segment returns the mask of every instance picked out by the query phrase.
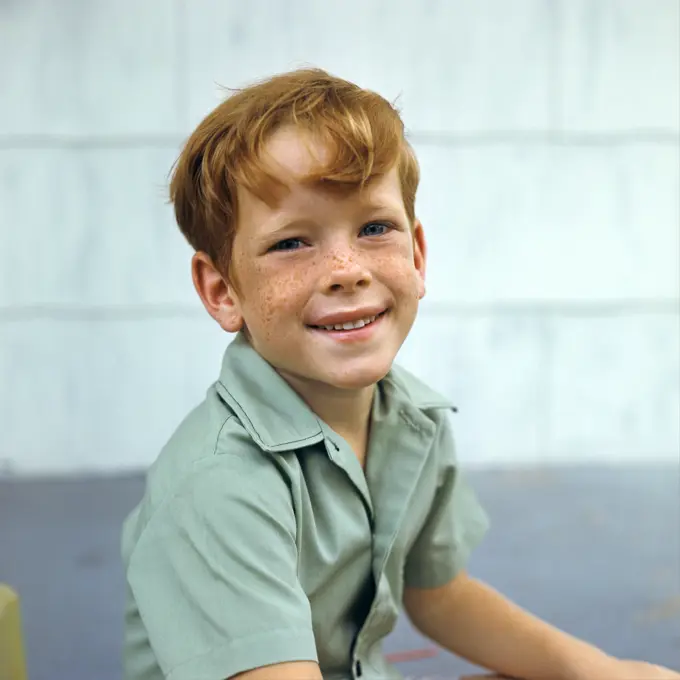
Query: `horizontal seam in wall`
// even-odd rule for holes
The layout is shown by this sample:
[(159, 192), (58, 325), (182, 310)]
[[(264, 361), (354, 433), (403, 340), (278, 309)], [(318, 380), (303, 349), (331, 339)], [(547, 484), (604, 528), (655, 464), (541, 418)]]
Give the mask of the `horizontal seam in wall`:
[[(642, 299), (614, 301), (558, 301), (536, 302), (529, 301), (486, 303), (431, 303), (422, 305), (419, 315), (424, 317), (517, 316), (593, 317), (637, 315), (680, 315), (680, 299)], [(149, 321), (169, 319), (209, 319), (203, 307), (188, 305), (173, 305), (150, 304), (146, 305), (63, 306), (53, 305), (0, 306), (0, 323), (6, 323), (42, 320), (69, 321)]]
[[(459, 146), (529, 145), (591, 147), (643, 144), (680, 145), (680, 132), (673, 130), (640, 129), (608, 132), (562, 131), (522, 131), (504, 130), (480, 132), (413, 131), (407, 135), (411, 142), (418, 145)], [(108, 135), (12, 134), (0, 135), (0, 150), (125, 150), (148, 149), (178, 149), (187, 136), (170, 134)]]

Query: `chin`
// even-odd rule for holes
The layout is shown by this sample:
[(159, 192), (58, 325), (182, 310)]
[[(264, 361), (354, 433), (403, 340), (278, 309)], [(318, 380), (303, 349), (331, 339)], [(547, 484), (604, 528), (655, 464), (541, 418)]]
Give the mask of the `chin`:
[(392, 362), (390, 361), (365, 367), (349, 369), (327, 376), (323, 381), (334, 386), (342, 389), (353, 390), (361, 389), (373, 386), (385, 377), (391, 368)]

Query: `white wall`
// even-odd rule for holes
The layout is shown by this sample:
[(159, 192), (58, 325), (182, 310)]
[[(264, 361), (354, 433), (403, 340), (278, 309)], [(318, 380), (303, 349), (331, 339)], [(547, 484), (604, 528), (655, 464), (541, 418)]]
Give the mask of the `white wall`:
[(149, 463), (185, 411), (199, 400), (216, 374), (227, 339), (202, 312), (189, 282), (189, 255), (165, 202), (164, 182), (182, 139), (221, 96), (215, 83), (233, 87), (301, 63), (318, 65), (400, 100), (425, 175), (417, 207), (430, 236), (429, 298), (400, 358), (459, 404), (459, 449), (464, 461), (487, 463), (678, 460), (680, 427), (678, 65), (679, 4), (672, 0), (443, 0), (428, 2), (365, 0), (325, 3), (314, 0), (254, 0), (244, 3), (197, 0), (73, 0), (67, 4), (40, 0), (0, 2), (0, 367), (0, 466), (6, 473), (37, 474), (132, 468)]

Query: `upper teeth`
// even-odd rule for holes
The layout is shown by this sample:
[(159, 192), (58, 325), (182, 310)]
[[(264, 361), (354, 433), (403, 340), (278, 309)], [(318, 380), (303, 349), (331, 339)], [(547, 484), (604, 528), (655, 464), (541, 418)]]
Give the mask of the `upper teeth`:
[(346, 322), (342, 324), (328, 325), (319, 326), (326, 330), (349, 330), (362, 327), (374, 321), (377, 317), (377, 315), (362, 319), (352, 322)]

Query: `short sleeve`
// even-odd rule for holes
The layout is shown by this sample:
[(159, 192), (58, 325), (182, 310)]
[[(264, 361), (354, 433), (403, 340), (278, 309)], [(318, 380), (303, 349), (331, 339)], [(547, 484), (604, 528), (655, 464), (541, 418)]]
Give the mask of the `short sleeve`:
[(454, 439), (449, 418), (445, 416), (440, 424), (433, 454), (439, 465), (438, 486), (426, 520), (407, 556), (404, 574), (405, 587), (432, 588), (443, 585), (455, 577), (458, 572), (464, 569), (472, 552), (484, 537), (489, 527), (488, 518), (474, 491), (469, 485), (456, 460)]
[(222, 680), (245, 670), (287, 661), (317, 660), (309, 602), (298, 580), (295, 517), (289, 488), (273, 463), (258, 452), (251, 456), (220, 455), (191, 475), (176, 493), (155, 511), (132, 553), (128, 567), (128, 582), (161, 670), (168, 680)]

